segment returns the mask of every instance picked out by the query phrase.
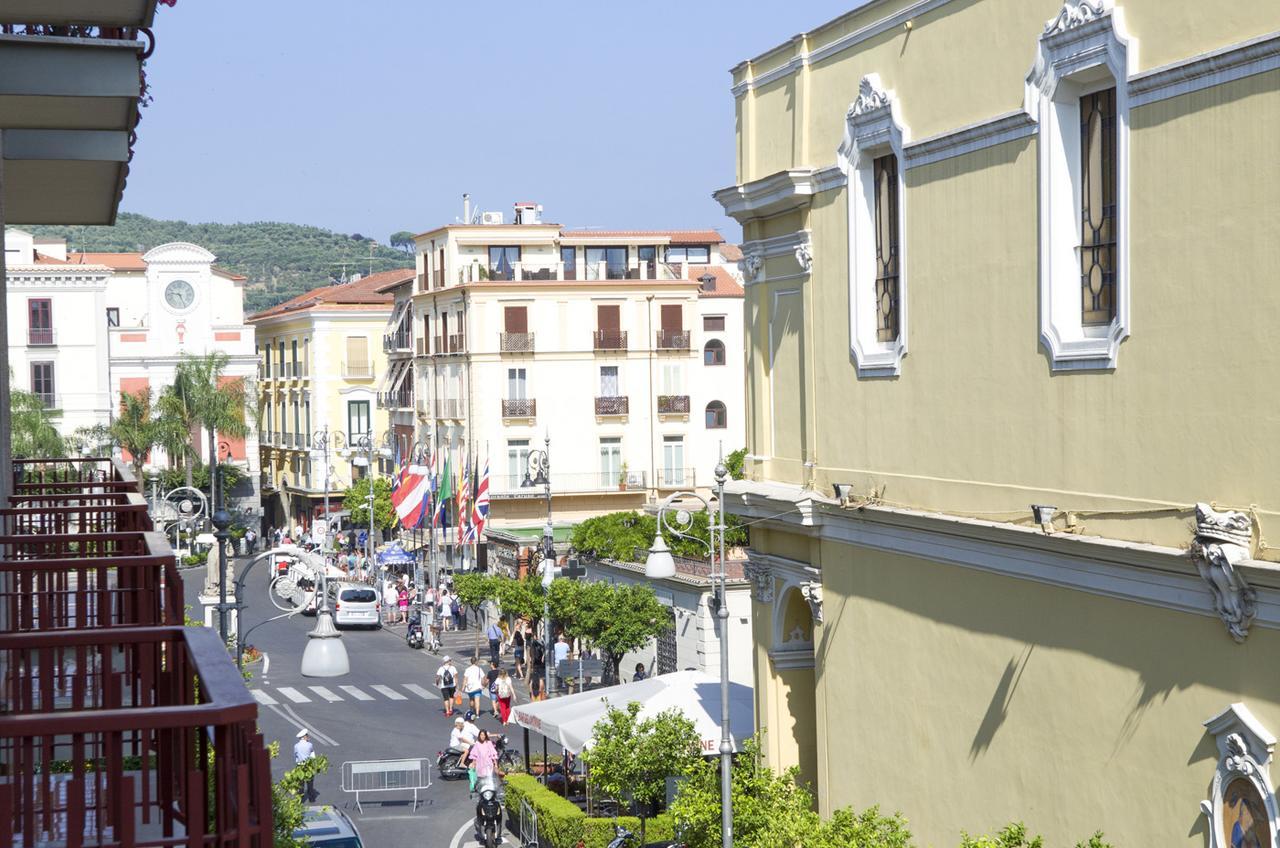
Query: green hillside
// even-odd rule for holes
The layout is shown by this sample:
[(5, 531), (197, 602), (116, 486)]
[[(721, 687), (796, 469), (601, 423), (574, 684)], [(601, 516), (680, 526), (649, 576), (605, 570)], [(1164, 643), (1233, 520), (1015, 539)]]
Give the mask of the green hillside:
[(246, 276), (246, 313), (266, 308), (312, 288), (334, 282), (344, 273), (380, 271), (413, 266), (413, 257), (391, 247), (375, 245), (370, 263), (370, 241), (358, 233), (350, 236), (317, 227), (275, 222), (226, 224), (160, 220), (133, 213), (119, 213), (116, 226), (57, 226), (23, 227), (37, 235), (64, 237), (72, 251), (144, 251), (167, 242), (186, 241), (205, 247), (217, 256), (217, 265)]

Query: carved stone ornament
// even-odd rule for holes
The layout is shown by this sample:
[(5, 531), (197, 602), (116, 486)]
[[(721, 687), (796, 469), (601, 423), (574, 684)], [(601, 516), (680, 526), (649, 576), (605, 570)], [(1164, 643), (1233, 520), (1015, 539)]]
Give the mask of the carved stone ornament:
[(821, 582), (815, 582), (802, 583), (801, 590), (803, 595), (810, 607), (813, 618), (815, 624), (823, 624), (823, 590)]
[(1047, 22), (1044, 34), (1050, 34), (1064, 32), (1102, 17), (1105, 11), (1103, 0), (1096, 0), (1092, 3), (1088, 0), (1065, 0), (1062, 8), (1056, 17)]
[(740, 261), (740, 269), (743, 273), (746, 279), (753, 282), (757, 280), (763, 268), (763, 256), (758, 253), (749, 253)]
[(889, 107), (889, 95), (880, 87), (878, 75), (867, 75), (862, 78), (859, 84), (859, 91), (858, 95), (851, 105), (848, 113), (849, 117), (861, 115), (879, 109)]
[(811, 243), (806, 241), (795, 247), (795, 257), (804, 272), (810, 272), (813, 264), (812, 247)]
[(761, 603), (772, 603), (774, 598), (774, 580), (772, 571), (768, 565), (758, 561), (748, 559), (744, 564), (744, 574), (752, 585), (751, 592), (754, 600)]
[(1208, 799), (1201, 802), (1201, 812), (1209, 818), (1209, 848), (1232, 848), (1243, 845), (1275, 846), (1277, 838), (1277, 806), (1269, 771), (1276, 740), (1243, 703), (1235, 703), (1203, 724), (1217, 742), (1219, 758)]
[(1251, 519), (1244, 512), (1232, 511), (1217, 512), (1206, 503), (1197, 503), (1196, 508), (1196, 534), (1190, 548), (1190, 554), (1201, 576), (1213, 592), (1215, 609), (1224, 621), (1231, 636), (1237, 642), (1244, 642), (1256, 613), (1256, 591), (1248, 585), (1243, 574), (1237, 567), (1239, 563), (1250, 558), (1252, 527)]

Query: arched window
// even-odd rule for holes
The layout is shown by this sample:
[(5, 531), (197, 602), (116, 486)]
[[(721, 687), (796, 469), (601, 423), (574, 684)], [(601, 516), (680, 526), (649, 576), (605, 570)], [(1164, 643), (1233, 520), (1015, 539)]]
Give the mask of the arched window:
[(726, 361), (725, 347), (722, 341), (714, 339), (707, 342), (704, 348), (704, 365), (724, 365)]
[(725, 403), (718, 401), (712, 401), (706, 406), (705, 413), (706, 427), (709, 429), (722, 429), (727, 427), (727, 413)]

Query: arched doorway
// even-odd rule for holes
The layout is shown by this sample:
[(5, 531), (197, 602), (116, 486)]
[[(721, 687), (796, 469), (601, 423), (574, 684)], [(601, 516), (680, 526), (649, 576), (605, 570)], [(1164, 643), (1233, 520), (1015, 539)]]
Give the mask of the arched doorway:
[(771, 673), (767, 703), (770, 714), (764, 725), (770, 729), (764, 741), (771, 766), (780, 769), (799, 766), (802, 781), (807, 783), (816, 797), (818, 788), (816, 686), (814, 663), (815, 624), (812, 609), (801, 587), (793, 583), (784, 587), (774, 606), (773, 644), (769, 654)]

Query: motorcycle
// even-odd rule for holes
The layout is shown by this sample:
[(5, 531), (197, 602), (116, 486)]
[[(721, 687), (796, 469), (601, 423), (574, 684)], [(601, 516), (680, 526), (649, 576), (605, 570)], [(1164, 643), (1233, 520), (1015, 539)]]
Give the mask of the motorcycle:
[(500, 784), (495, 777), (490, 776), (482, 779), (478, 786), (479, 799), (476, 805), (475, 826), (475, 841), (485, 848), (496, 848), (502, 829), (502, 802), (500, 796)]
[[(638, 845), (638, 839), (635, 834), (624, 827), (614, 823), (615, 838), (608, 843), (607, 848), (631, 848)], [(686, 848), (678, 827), (675, 840), (668, 842), (664, 841), (659, 843), (646, 843), (651, 848)]]
[(406, 631), (405, 639), (408, 646), (414, 649), (420, 649), (425, 645), (425, 641), (420, 614), (416, 609), (409, 615)]
[[(468, 768), (460, 762), (463, 751), (457, 748), (452, 748), (438, 752), (437, 772), (443, 780), (456, 780), (468, 777)], [(521, 771), (525, 765), (519, 749), (510, 748), (508, 736), (493, 736), (494, 745), (499, 754), (498, 767), (503, 773)]]

